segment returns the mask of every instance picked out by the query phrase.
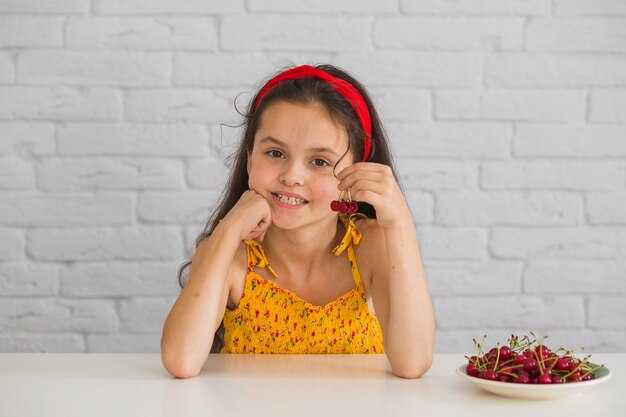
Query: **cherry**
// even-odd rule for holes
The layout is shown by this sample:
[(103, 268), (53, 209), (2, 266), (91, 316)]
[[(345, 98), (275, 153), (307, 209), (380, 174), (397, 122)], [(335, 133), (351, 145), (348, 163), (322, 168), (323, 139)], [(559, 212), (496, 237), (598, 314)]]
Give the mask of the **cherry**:
[(535, 359), (531, 358), (526, 358), (523, 364), (523, 369), (528, 372), (531, 373), (537, 370), (538, 368), (537, 362)]
[(476, 376), (478, 375), (478, 371), (476, 366), (474, 364), (470, 363), (469, 363), (466, 368), (466, 373), (471, 376)]
[(537, 378), (537, 383), (540, 384), (551, 384), (552, 382), (552, 376), (547, 373), (541, 373)]
[(520, 372), (520, 373), (515, 381), (517, 383), (523, 384), (527, 384), (530, 383), (530, 379), (529, 374), (525, 372), (523, 373)]
[(340, 204), (342, 203), (336, 200), (332, 200), (334, 201), (331, 201), (330, 206), (331, 210), (336, 212), (340, 210)]

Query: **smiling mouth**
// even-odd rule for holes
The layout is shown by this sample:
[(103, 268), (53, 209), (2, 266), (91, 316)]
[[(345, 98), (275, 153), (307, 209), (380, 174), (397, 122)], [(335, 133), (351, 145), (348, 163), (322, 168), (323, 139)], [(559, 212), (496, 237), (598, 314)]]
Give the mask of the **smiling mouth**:
[(274, 193), (273, 195), (277, 197), (280, 202), (292, 205), (300, 205), (308, 202), (306, 200), (300, 199), (294, 197), (290, 197), (282, 195), (283, 194)]

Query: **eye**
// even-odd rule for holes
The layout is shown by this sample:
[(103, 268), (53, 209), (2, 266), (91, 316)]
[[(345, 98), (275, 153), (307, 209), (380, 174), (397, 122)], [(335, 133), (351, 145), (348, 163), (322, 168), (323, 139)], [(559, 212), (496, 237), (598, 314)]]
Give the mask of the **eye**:
[(280, 158), (284, 156), (282, 152), (277, 150), (270, 150), (266, 152), (267, 155), (273, 158)]
[(312, 161), (313, 165), (320, 167), (329, 166), (331, 165), (325, 160), (320, 158), (317, 158)]

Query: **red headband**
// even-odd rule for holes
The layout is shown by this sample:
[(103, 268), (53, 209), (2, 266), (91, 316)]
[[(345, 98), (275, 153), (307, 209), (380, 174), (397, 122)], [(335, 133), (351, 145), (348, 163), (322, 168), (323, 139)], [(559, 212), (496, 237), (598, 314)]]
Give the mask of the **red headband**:
[(259, 93), (256, 100), (254, 109), (256, 110), (267, 92), (283, 81), (288, 80), (306, 78), (318, 78), (326, 82), (330, 85), (347, 100), (355, 111), (362, 127), (366, 134), (364, 136), (364, 149), (362, 161), (366, 161), (369, 156), (371, 145), (371, 118), (366, 104), (363, 98), (356, 88), (345, 80), (332, 76), (326, 72), (309, 65), (302, 65), (281, 73), (266, 83)]

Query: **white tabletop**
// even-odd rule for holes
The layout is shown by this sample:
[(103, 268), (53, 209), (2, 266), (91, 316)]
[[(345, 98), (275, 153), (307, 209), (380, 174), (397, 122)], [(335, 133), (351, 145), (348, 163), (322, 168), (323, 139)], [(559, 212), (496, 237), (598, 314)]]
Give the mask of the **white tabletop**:
[(420, 379), (406, 380), (392, 376), (385, 355), (211, 355), (199, 377), (185, 380), (174, 379), (164, 371), (158, 354), (0, 354), (0, 417), (91, 416), (174, 416), (178, 417), (207, 416), (317, 416), (496, 416), (623, 416), (626, 408), (626, 354), (593, 354), (593, 362), (602, 363), (614, 374), (610, 380), (578, 396), (558, 401), (535, 401), (508, 399), (484, 392), (455, 374), (455, 369), (466, 361), (462, 355), (436, 354), (432, 369)]

